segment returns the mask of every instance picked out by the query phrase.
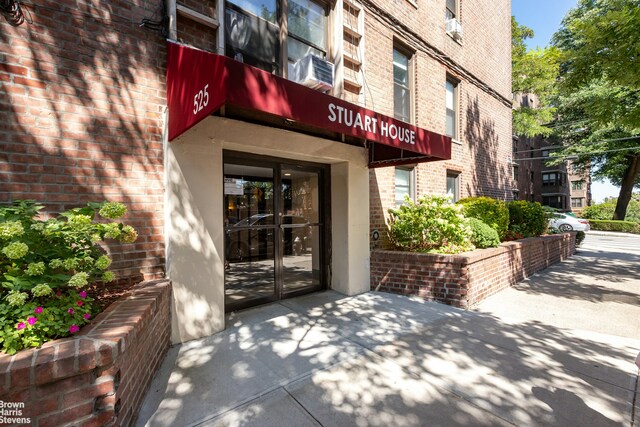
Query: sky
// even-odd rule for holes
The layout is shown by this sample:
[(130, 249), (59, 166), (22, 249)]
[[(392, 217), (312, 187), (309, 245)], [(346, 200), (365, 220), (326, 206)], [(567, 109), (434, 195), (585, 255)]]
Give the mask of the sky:
[[(538, 47), (544, 47), (548, 45), (554, 33), (559, 29), (561, 22), (565, 15), (569, 10), (577, 5), (577, 0), (512, 0), (512, 13), (520, 24), (525, 25), (534, 30), (534, 37), (526, 41), (528, 47), (532, 49)], [(599, 203), (603, 201), (605, 197), (617, 197), (620, 189), (609, 182), (593, 182), (591, 187), (592, 195), (594, 203)]]

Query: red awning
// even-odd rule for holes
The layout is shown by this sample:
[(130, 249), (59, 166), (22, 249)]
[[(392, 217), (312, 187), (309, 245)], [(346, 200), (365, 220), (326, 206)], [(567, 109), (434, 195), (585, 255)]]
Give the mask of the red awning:
[(169, 141), (174, 139), (205, 118), (225, 105), (265, 113), (321, 130), (328, 131), (368, 141), (370, 162), (370, 167), (404, 164), (451, 159), (451, 138), (417, 127), (325, 94), (226, 57), (168, 42), (167, 85), (167, 94), (169, 114)]

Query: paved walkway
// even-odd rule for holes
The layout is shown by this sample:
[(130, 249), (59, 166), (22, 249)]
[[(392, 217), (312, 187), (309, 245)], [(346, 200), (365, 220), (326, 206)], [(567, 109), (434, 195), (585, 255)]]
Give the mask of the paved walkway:
[(327, 291), (231, 315), (225, 332), (171, 349), (143, 404), (138, 424), (153, 426), (313, 426), (538, 425), (577, 426), (631, 425), (635, 397), (636, 426), (639, 418), (638, 371), (633, 362), (640, 348), (640, 238), (588, 235), (579, 255), (487, 300), (476, 312), (466, 312), (435, 303), (383, 293), (369, 293), (349, 298)]

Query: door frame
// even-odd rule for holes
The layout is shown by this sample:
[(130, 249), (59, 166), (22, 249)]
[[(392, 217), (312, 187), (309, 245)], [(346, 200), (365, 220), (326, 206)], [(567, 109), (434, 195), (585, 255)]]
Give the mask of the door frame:
[[(242, 152), (223, 150), (223, 161), (222, 178), (224, 182), (224, 165), (228, 163), (242, 165), (272, 168), (274, 173), (274, 224), (275, 228), (274, 237), (274, 293), (270, 296), (257, 298), (230, 304), (226, 303), (226, 277), (223, 284), (225, 297), (225, 312), (236, 311), (280, 300), (328, 289), (331, 275), (331, 200), (330, 165), (269, 156), (265, 156)], [(284, 255), (283, 230), (280, 226), (280, 214), (284, 212), (282, 188), (282, 168), (318, 173), (319, 230), (321, 246), (319, 255), (320, 259), (320, 284), (289, 292), (284, 293), (283, 272), (283, 259)], [(226, 261), (226, 247), (223, 255)], [(223, 203), (223, 218), (225, 207)], [(223, 232), (227, 232), (223, 225)]]

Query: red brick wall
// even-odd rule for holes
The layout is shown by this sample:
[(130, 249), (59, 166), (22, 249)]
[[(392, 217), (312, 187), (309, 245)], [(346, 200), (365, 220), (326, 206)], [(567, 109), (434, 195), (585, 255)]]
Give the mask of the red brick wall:
[(170, 310), (171, 287), (168, 281), (153, 281), (137, 285), (130, 296), (114, 303), (74, 337), (50, 342), (37, 349), (24, 350), (13, 356), (0, 355), (0, 400), (7, 402), (24, 402), (25, 406), (21, 417), (31, 418), (31, 426), (38, 427), (67, 425), (90, 426), (128, 426), (134, 423), (140, 406), (153, 376), (163, 360), (169, 345), (171, 315)]
[[(470, 2), (462, 1), (458, 17), (465, 33), (461, 45), (445, 33), (445, 2), (419, 1), (416, 6), (407, 0), (394, 0), (386, 2), (375, 2), (380, 10), (365, 0), (365, 96), (366, 106), (387, 115), (393, 115), (393, 76), (392, 53), (394, 43), (404, 45), (414, 52), (412, 59), (413, 74), (412, 103), (415, 125), (440, 133), (445, 134), (445, 86), (447, 77), (452, 76), (460, 80), (458, 87), (458, 142), (452, 144), (452, 160), (421, 164), (416, 167), (416, 193), (418, 197), (427, 194), (446, 194), (446, 171), (459, 173), (460, 197), (484, 195), (504, 200), (512, 199), (513, 180), (510, 160), (512, 154), (511, 105), (511, 73), (510, 2), (486, 0)], [(370, 174), (371, 204), (371, 229), (386, 230), (387, 209), (394, 207), (395, 195), (393, 168), (375, 170)], [(384, 14), (391, 13), (397, 22), (391, 26)], [(377, 247), (385, 247), (387, 241), (382, 241)]]
[(576, 232), (558, 234), (504, 243), (496, 248), (485, 249), (457, 255), (444, 255), (378, 250), (371, 251), (371, 289), (381, 291), (419, 296), (428, 300), (435, 300), (458, 307), (467, 308), (474, 306), (486, 298), (574, 254)]
[(65, 0), (32, 2), (38, 6), (21, 5), (31, 21), (15, 28), (0, 18), (0, 137), (0, 204), (19, 199), (34, 199), (45, 204), (48, 212), (56, 212), (91, 201), (114, 200), (125, 202), (130, 212), (124, 220), (138, 230), (140, 237), (135, 244), (109, 246), (114, 260), (113, 268), (120, 277), (141, 276), (158, 279), (164, 272), (163, 223), (163, 177), (162, 116), (165, 103), (165, 41), (159, 33), (138, 26), (142, 18), (159, 19), (161, 1), (137, 1)]

